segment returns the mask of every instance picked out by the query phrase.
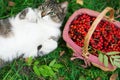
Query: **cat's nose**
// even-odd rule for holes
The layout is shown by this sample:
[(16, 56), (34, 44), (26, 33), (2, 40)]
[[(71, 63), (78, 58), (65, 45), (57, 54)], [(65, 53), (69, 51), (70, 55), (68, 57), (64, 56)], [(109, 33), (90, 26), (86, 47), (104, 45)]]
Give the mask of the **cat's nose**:
[(47, 14), (45, 13), (47, 12), (43, 11), (42, 10), (41, 17), (43, 17)]

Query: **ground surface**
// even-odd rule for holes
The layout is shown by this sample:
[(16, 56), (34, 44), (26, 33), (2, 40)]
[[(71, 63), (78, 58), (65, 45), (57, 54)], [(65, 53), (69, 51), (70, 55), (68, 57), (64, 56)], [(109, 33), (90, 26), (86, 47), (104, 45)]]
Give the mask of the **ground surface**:
[[(97, 68), (92, 66), (85, 69), (80, 66), (82, 63), (83, 65), (83, 61), (79, 60), (77, 60), (71, 61), (70, 59), (72, 55), (72, 51), (68, 48), (66, 47), (65, 43), (62, 38), (59, 41), (59, 47), (54, 51), (50, 54), (43, 57), (38, 57), (37, 59), (31, 60), (31, 58), (27, 61), (30, 61), (27, 63), (22, 59), (15, 60), (11, 63), (0, 69), (0, 80), (96, 80), (97, 78), (101, 78), (101, 80), (109, 80), (111, 74), (116, 73), (120, 76), (120, 69), (115, 70), (117, 71), (111, 72), (105, 72)], [(65, 0), (69, 2), (68, 11), (64, 22), (61, 30), (63, 30), (65, 24), (70, 15), (76, 10), (82, 8), (87, 8), (101, 12), (105, 7), (109, 6), (112, 7), (116, 10), (116, 12), (115, 16), (118, 16), (120, 13), (120, 1), (118, 0), (84, 0), (84, 5), (82, 5), (76, 4), (76, 0)], [(42, 0), (1, 0), (0, 3), (0, 18), (7, 18), (7, 17), (16, 15), (18, 12), (27, 7), (36, 7), (44, 1)], [(64, 0), (56, 0), (59, 2), (66, 1)], [(9, 3), (8, 5), (8, 1), (11, 1), (15, 3)], [(65, 53), (61, 56), (59, 55), (63, 53)], [(116, 79), (119, 80), (120, 78)]]

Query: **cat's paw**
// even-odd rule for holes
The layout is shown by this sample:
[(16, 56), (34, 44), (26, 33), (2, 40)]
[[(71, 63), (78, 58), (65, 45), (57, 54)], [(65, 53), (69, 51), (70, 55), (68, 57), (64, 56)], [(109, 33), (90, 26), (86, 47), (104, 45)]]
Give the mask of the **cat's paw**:
[(33, 23), (37, 22), (37, 15), (33, 9), (31, 8), (30, 7), (27, 15), (26, 18), (29, 22), (33, 22)]
[(37, 16), (35, 12), (32, 8), (27, 8), (25, 9), (20, 13), (19, 18), (22, 20), (28, 20), (26, 21), (31, 22), (36, 23), (37, 21)]
[(51, 39), (44, 41), (42, 45), (41, 49), (38, 50), (38, 55), (41, 56), (45, 55), (51, 52), (56, 49), (58, 45), (57, 46), (57, 42), (52, 39)]

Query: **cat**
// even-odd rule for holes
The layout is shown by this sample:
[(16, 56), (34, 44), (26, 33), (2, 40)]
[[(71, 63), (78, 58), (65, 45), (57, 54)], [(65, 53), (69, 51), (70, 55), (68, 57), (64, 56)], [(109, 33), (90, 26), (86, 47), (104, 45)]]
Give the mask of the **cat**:
[(55, 2), (55, 0), (45, 0), (45, 2), (39, 6), (40, 7), (34, 9), (30, 7), (26, 8), (22, 11), (17, 14), (16, 16), (5, 19), (1, 19), (0, 22), (0, 66), (4, 65), (2, 64), (9, 61), (10, 62), (17, 58), (19, 58), (22, 54), (24, 58), (42, 56), (47, 54), (54, 50), (58, 47), (58, 43), (57, 42), (60, 37), (61, 33), (60, 28), (65, 17), (67, 10), (68, 3), (67, 1), (60, 3)]

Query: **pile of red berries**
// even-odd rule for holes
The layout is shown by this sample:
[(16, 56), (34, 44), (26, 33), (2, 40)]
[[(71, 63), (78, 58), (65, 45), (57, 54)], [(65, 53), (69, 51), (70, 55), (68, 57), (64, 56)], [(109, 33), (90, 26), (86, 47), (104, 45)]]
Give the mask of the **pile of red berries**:
[[(102, 20), (99, 24), (98, 24), (96, 29), (92, 35), (91, 39), (90, 40), (89, 47), (91, 47), (91, 51), (94, 51), (92, 52), (99, 50), (103, 52), (118, 51), (120, 52), (120, 28), (116, 27), (114, 24), (107, 21)], [(82, 15), (77, 16), (72, 22), (70, 26), (69, 33), (70, 38), (78, 45), (81, 47), (85, 46), (84, 45), (84, 38), (86, 35), (90, 27), (96, 18), (92, 16), (90, 16), (86, 14), (82, 14)]]

